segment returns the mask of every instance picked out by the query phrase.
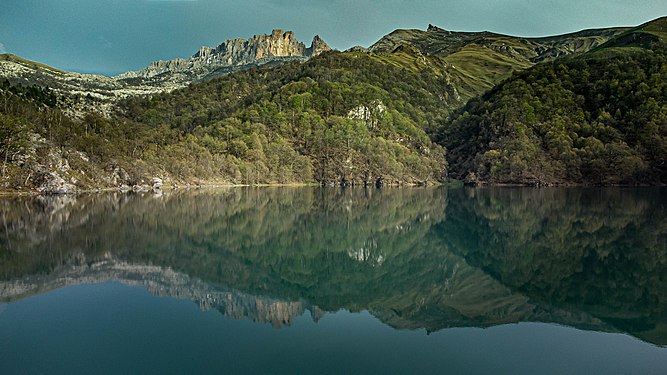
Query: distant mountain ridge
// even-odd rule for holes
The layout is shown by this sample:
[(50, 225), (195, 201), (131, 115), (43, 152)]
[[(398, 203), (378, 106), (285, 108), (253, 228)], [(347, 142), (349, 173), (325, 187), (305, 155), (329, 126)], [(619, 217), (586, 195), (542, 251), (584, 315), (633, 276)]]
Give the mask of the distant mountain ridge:
[(165, 74), (184, 74), (183, 79), (190, 80), (200, 79), (220, 68), (236, 67), (251, 65), (260, 65), (278, 60), (295, 61), (304, 61), (323, 52), (332, 50), (317, 34), (313, 39), (310, 47), (306, 47), (304, 43), (297, 40), (292, 31), (284, 31), (280, 29), (274, 29), (271, 34), (255, 35), (250, 39), (237, 38), (224, 41), (216, 47), (201, 46), (197, 53), (190, 57), (156, 61), (144, 69), (121, 74), (117, 78), (151, 78)]
[(537, 38), (510, 36), (487, 31), (477, 32), (463, 32), (451, 31), (429, 24), (426, 31), (410, 29), (398, 29), (387, 35), (369, 47), (369, 52), (380, 53), (386, 53), (393, 52), (402, 45), (410, 45), (416, 48), (422, 54), (432, 56), (447, 56), (460, 51), (465, 47), (472, 44), (486, 47), (510, 57), (519, 57), (535, 63), (568, 55), (586, 52), (602, 44), (628, 30), (622, 27), (616, 28), (589, 29), (567, 34)]

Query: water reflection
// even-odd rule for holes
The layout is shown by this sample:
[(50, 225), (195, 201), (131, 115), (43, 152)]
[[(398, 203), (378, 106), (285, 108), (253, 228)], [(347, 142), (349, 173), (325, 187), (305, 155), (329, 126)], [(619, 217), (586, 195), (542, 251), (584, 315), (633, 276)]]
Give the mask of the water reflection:
[(116, 280), (144, 287), (154, 294), (194, 300), (204, 309), (217, 309), (227, 316), (286, 326), (308, 309), (315, 321), (327, 312), (343, 308), (352, 311), (368, 310), (391, 327), (434, 331), (449, 327), (474, 326), (483, 327), (518, 321), (554, 322), (586, 329), (628, 332), (648, 342), (667, 345), (667, 288), (667, 226), (664, 190), (510, 189), (385, 189), (381, 190), (298, 188), (237, 188), (168, 193), (161, 196), (113, 194), (73, 197), (12, 198), (0, 200), (4, 230), (0, 230), (0, 301), (11, 301), (66, 285)]
[(571, 311), (583, 311), (618, 329), (628, 332), (644, 340), (663, 345), (667, 344), (667, 195), (665, 189), (482, 189), (457, 192), (456, 204), (448, 205), (448, 220), (437, 225), (452, 252), (464, 257), (470, 265), (482, 269), (510, 288), (527, 296), (536, 303), (550, 305)]

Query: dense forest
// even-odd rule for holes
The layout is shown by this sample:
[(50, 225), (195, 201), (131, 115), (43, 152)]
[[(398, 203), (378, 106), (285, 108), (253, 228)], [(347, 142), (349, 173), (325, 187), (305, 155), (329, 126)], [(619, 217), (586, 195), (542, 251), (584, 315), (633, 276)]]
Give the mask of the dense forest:
[(451, 117), (451, 123), (442, 129), (437, 139), (447, 147), (452, 176), (473, 183), (570, 184), (667, 184), (667, 51), (658, 38), (625, 38), (618, 40), (648, 42), (645, 46), (611, 44), (582, 56), (539, 65), (519, 73), (481, 97), (473, 100)]
[[(431, 141), (426, 131), (435, 129), (447, 116), (449, 109), (446, 98), (435, 89), (450, 87), (443, 79), (426, 70), (415, 72), (381, 63), (362, 53), (327, 53), (304, 64), (290, 64), (271, 69), (253, 69), (189, 87), (176, 93), (153, 96), (149, 99), (136, 98), (125, 103), (125, 115), (132, 121), (154, 127), (168, 127), (189, 140), (199, 155), (206, 155), (212, 159), (223, 158), (226, 170), (219, 171), (233, 179), (260, 182), (316, 181), (323, 183), (347, 184), (390, 183), (426, 183), (439, 180), (445, 170), (444, 150)], [(178, 149), (178, 153), (187, 155), (188, 150)]]
[[(441, 180), (446, 168), (443, 148), (431, 141), (426, 131), (434, 129), (447, 118), (451, 105), (436, 87), (446, 89), (450, 87), (443, 79), (424, 70), (417, 72), (381, 63), (363, 54), (329, 53), (302, 64), (294, 63), (275, 68), (257, 68), (201, 83), (171, 93), (130, 99), (120, 105), (120, 114), (111, 118), (91, 114), (80, 120), (71, 120), (54, 104), (58, 101), (44, 89), (12, 86), (7, 82), (0, 94), (5, 105), (0, 116), (3, 131), (17, 133), (6, 137), (2, 156), (11, 161), (16, 155), (30, 154), (43, 163), (54, 163), (41, 156), (58, 153), (72, 166), (63, 172), (80, 186), (117, 186), (121, 184), (136, 184), (153, 176), (167, 177), (177, 181), (200, 181), (228, 183), (301, 183), (381, 185), (388, 184), (428, 184)], [(16, 186), (22, 179), (37, 182), (34, 172), (13, 163), (13, 178), (5, 181), (5, 186)]]

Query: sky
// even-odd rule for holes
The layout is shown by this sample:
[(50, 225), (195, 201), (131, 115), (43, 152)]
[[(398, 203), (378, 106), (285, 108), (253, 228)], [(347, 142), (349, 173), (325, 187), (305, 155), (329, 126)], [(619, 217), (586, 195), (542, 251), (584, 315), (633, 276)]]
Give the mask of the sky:
[(239, 1), (217, 0), (0, 0), (0, 53), (11, 53), (65, 70), (111, 75), (142, 68), (152, 61), (192, 56), (203, 45), (216, 46), (225, 40), (238, 37), (247, 38), (257, 34), (270, 33), (272, 29), (293, 30), (297, 39), (309, 45), (314, 35), (319, 35), (333, 48), (343, 50), (356, 45), (368, 46), (395, 29), (402, 28), (426, 29), (429, 23), (453, 31), (489, 31), (518, 36), (540, 36), (562, 34), (588, 28), (620, 26), (635, 26), (667, 14), (667, 0), (430, 0), (292, 0), (249, 0)]

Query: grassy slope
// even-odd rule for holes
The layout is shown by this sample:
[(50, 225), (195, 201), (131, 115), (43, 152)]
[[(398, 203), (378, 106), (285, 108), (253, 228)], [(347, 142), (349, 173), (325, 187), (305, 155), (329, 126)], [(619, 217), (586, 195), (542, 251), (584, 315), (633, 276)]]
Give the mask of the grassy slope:
[(492, 88), (494, 85), (509, 77), (513, 71), (525, 69), (533, 65), (527, 61), (516, 60), (482, 46), (476, 45), (469, 45), (456, 52), (444, 58), (445, 62), (451, 65), (449, 73), (458, 85), (458, 91), (462, 98), (469, 99)]
[(42, 69), (44, 70), (48, 70), (54, 73), (58, 73), (62, 74), (67, 73), (59, 69), (44, 64), (36, 62), (26, 59), (20, 57), (12, 54), (0, 54), (0, 61), (6, 61), (18, 63), (33, 69), (38, 70)]
[(524, 70), (534, 65), (536, 61), (552, 60), (561, 56), (586, 52), (626, 29), (618, 28), (585, 30), (563, 35), (541, 38), (524, 38), (485, 32), (451, 32), (436, 28), (427, 31), (417, 30), (397, 30), (389, 34), (369, 48), (371, 57), (380, 62), (414, 71), (429, 70), (434, 74), (446, 78), (456, 90), (460, 98), (459, 103), (453, 103), (450, 109), (454, 109), (472, 98), (482, 94), (509, 77), (513, 72)]
[(662, 17), (653, 21), (652, 21), (640, 26), (636, 30), (636, 32), (643, 32), (651, 34), (659, 37), (663, 42), (667, 42), (667, 17)]

